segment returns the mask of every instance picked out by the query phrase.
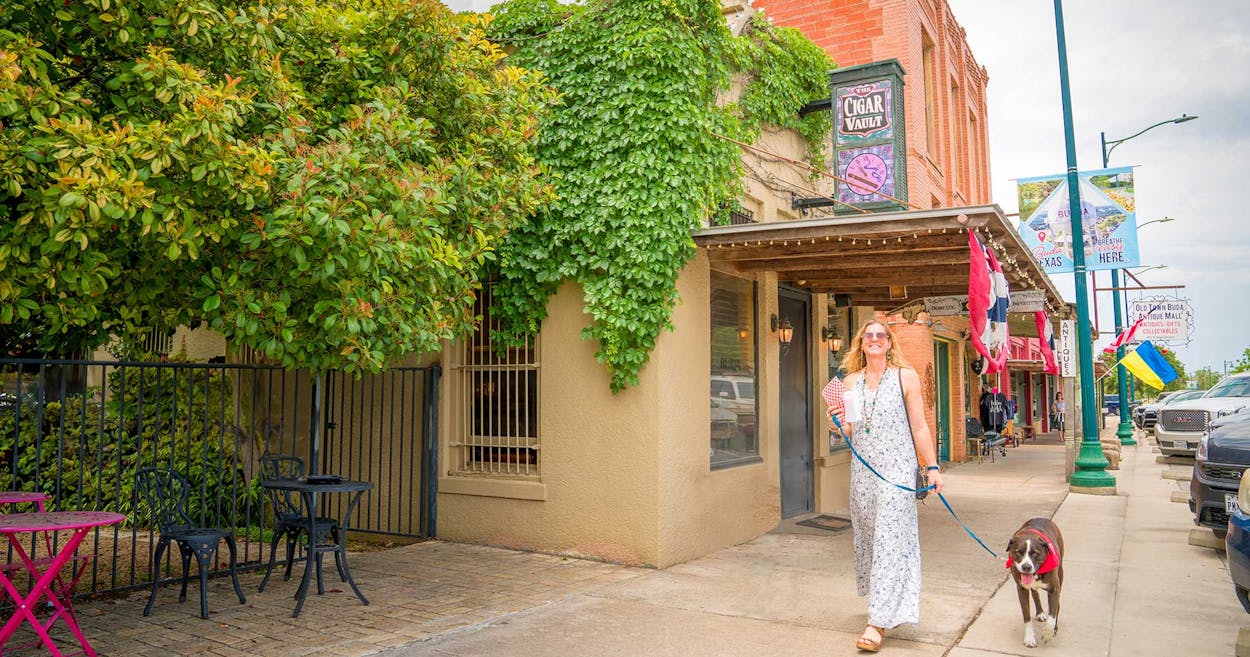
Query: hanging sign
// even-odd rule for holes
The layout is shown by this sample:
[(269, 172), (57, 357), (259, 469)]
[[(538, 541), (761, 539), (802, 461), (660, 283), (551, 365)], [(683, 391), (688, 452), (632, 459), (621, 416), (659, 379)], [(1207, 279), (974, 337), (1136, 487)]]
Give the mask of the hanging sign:
[(1010, 298), (1010, 304), (1008, 308), (1008, 312), (1017, 313), (1030, 313), (1044, 311), (1045, 290), (1012, 290)]
[(1075, 320), (1061, 320), (1059, 338), (1056, 356), (1059, 365), (1061, 377), (1070, 378), (1075, 377), (1079, 374), (1077, 364), (1078, 358), (1077, 345), (1076, 324)]
[(855, 212), (859, 209), (882, 210), (905, 209), (905, 205), (897, 200), (907, 198), (906, 149), (904, 134), (903, 70), (897, 60), (891, 60), (838, 69), (831, 73), (832, 99), (834, 118), (834, 160), (837, 171), (834, 196), (840, 203), (834, 207), (835, 213)]
[(1135, 341), (1150, 341), (1154, 343), (1175, 346), (1189, 345), (1194, 326), (1193, 311), (1189, 300), (1185, 298), (1166, 296), (1153, 296), (1129, 301), (1128, 323), (1129, 327), (1139, 318), (1146, 317), (1133, 336)]
[(961, 315), (966, 316), (968, 313), (968, 299), (967, 295), (951, 296), (925, 297), (923, 301), (927, 313), (932, 316), (957, 316)]
[[(1087, 271), (1136, 267), (1139, 263), (1135, 208), (1135, 193), (1132, 167), (1123, 167), (1077, 172), (1081, 210), (1081, 229)], [(1061, 174), (1020, 179), (1017, 184), (1020, 212), (1019, 235), (1047, 274), (1074, 272), (1073, 253), (1073, 234), (1067, 175)]]

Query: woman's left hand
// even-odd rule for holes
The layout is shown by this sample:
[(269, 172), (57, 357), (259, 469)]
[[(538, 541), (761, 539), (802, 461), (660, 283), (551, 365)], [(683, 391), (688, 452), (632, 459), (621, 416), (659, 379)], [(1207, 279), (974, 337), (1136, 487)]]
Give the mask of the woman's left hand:
[(934, 493), (941, 493), (943, 489), (944, 485), (942, 474), (939, 470), (933, 470), (928, 472), (929, 483), (934, 486)]

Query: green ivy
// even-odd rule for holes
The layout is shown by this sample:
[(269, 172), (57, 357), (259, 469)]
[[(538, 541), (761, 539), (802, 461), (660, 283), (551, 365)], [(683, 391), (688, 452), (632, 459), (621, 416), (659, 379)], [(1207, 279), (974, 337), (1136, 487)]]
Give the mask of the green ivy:
[[(753, 141), (764, 123), (797, 130), (809, 141), (811, 158), (823, 165), (822, 144), (831, 126), (827, 113), (797, 117), (803, 103), (828, 96), (829, 57), (796, 31), (756, 20), (739, 38), (731, 34), (715, 0), (593, 0), (582, 7), (561, 5), (552, 0), (513, 0), (497, 7), (487, 35), (510, 50), (509, 62), (542, 73), (559, 95), (543, 119), (537, 147), (537, 159), (551, 171), (558, 199), (512, 229), (501, 247), (495, 313), (510, 340), (539, 331), (549, 298), (566, 279), (578, 282), (584, 290), (584, 306), (592, 321), (581, 337), (598, 341), (597, 360), (608, 368), (613, 392), (635, 384), (662, 328), (671, 330), (678, 273), (696, 252), (691, 235), (719, 206), (741, 195), (741, 153), (736, 145), (717, 136)], [(738, 72), (749, 80), (739, 102), (720, 102)]]

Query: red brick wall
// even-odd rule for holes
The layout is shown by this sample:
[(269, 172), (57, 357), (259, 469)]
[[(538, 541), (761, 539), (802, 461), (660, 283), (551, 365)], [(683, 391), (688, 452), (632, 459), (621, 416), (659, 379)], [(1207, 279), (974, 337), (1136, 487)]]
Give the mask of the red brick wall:
[[(945, 0), (758, 0), (753, 4), (777, 24), (797, 28), (834, 58), (838, 65), (844, 67), (896, 58), (905, 70), (906, 135), (908, 146), (909, 200), (915, 207), (953, 207), (991, 203), (985, 92), (987, 76), (968, 48), (963, 28), (959, 26)], [(923, 46), (926, 37), (934, 44), (936, 117), (938, 126), (935, 150), (931, 152), (928, 146), (924, 93)]]

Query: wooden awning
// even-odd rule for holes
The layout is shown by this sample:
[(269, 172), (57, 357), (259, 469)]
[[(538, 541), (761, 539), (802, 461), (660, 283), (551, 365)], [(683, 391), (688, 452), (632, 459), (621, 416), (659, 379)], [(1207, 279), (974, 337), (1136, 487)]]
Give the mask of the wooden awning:
[(693, 234), (696, 244), (705, 248), (714, 267), (740, 273), (775, 272), (781, 283), (817, 292), (849, 295), (851, 304), (889, 309), (917, 302), (926, 296), (967, 295), (969, 256), (966, 228), (974, 228), (998, 255), (1012, 290), (1044, 289), (1049, 313), (1056, 318), (1067, 313), (1068, 307), (1053, 282), (1042, 270), (997, 205), (980, 206), (857, 215), (703, 228)]

